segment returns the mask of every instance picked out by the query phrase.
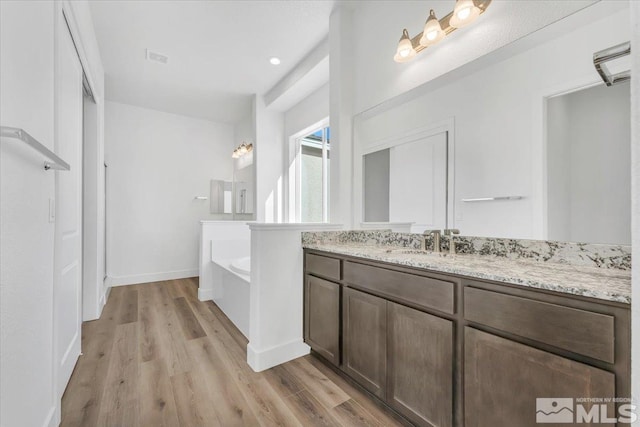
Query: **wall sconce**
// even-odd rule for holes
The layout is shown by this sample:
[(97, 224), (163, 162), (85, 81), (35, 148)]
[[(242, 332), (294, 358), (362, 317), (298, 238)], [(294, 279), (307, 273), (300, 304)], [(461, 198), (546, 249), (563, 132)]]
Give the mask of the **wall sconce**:
[(406, 28), (403, 33), (398, 45), (394, 60), (400, 63), (408, 62), (414, 58), (419, 52), (441, 41), (444, 37), (457, 29), (468, 25), (474, 21), (485, 12), (492, 0), (456, 0), (454, 10), (443, 18), (438, 20), (433, 10), (431, 10), (424, 27), (423, 32), (411, 38)]
[(232, 158), (236, 159), (241, 157), (253, 151), (253, 144), (248, 144), (244, 142), (240, 145), (233, 151)]

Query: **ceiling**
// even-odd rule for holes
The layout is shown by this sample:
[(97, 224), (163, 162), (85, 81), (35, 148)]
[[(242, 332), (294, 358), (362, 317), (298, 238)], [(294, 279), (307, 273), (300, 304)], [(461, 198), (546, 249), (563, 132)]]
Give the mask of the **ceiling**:
[[(199, 118), (225, 122), (236, 122), (250, 113), (252, 93), (265, 94), (318, 44), (326, 37), (329, 27), (329, 18), (334, 2), (330, 0), (308, 1), (237, 1), (159, 1), (141, 0), (115, 1), (93, 0), (90, 5), (105, 73), (106, 99)], [(146, 48), (168, 56), (168, 64), (163, 64), (146, 60)], [(270, 65), (269, 58), (273, 56), (279, 57), (282, 62), (277, 66)]]

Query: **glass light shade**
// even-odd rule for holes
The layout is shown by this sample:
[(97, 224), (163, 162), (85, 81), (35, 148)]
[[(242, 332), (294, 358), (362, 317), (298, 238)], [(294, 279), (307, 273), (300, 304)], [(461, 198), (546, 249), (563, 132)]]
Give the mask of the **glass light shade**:
[(402, 63), (403, 62), (407, 62), (414, 58), (417, 54), (413, 46), (407, 30), (403, 29), (403, 34), (398, 44), (397, 51), (394, 57), (394, 61)]
[(423, 35), (420, 40), (420, 45), (427, 47), (435, 44), (442, 40), (445, 36), (445, 33), (442, 28), (432, 9), (430, 15), (425, 24), (423, 32)]
[(237, 158), (239, 157), (237, 148), (236, 150), (233, 151), (232, 158), (236, 159)]
[(449, 22), (450, 26), (456, 28), (460, 28), (465, 26), (475, 21), (480, 14), (480, 10), (475, 4), (472, 0), (457, 0), (454, 10)]
[(243, 143), (239, 148), (239, 154), (242, 155), (246, 154), (248, 152), (247, 147), (245, 143)]

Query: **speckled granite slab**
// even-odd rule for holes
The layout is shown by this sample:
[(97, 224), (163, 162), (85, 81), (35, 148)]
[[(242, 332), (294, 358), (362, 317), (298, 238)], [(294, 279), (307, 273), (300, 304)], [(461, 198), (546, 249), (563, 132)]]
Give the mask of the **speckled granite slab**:
[[(487, 255), (512, 259), (527, 259), (533, 261), (552, 262), (580, 266), (627, 270), (631, 270), (631, 247), (619, 245), (589, 244), (565, 242), (533, 240), (492, 238), (467, 236), (455, 236), (456, 252), (460, 254)], [(397, 233), (386, 230), (354, 230), (352, 231), (318, 232), (303, 233), (302, 240), (304, 244), (347, 243), (379, 245), (388, 245), (419, 249), (421, 245), (422, 234)], [(448, 252), (450, 239), (446, 236), (442, 236), (442, 251)], [(427, 248), (432, 250), (432, 239), (427, 237)]]
[[(386, 231), (352, 231), (345, 232), (303, 233), (303, 247), (308, 248), (441, 272), (576, 295), (629, 304), (631, 300), (631, 262), (630, 249), (620, 246), (579, 244), (523, 240), (456, 237), (461, 254), (456, 255), (428, 253), (417, 250), (421, 243), (421, 235), (394, 233)], [(448, 245), (448, 241), (443, 241), (443, 246)]]

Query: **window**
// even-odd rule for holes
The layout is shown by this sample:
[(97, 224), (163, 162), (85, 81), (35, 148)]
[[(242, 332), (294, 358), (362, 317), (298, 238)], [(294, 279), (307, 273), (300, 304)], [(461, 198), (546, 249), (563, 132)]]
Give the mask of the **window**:
[(328, 222), (329, 196), (330, 137), (330, 128), (324, 123), (321, 127), (308, 133), (297, 140), (300, 177), (297, 194), (297, 216), (298, 221), (307, 223), (312, 222)]

